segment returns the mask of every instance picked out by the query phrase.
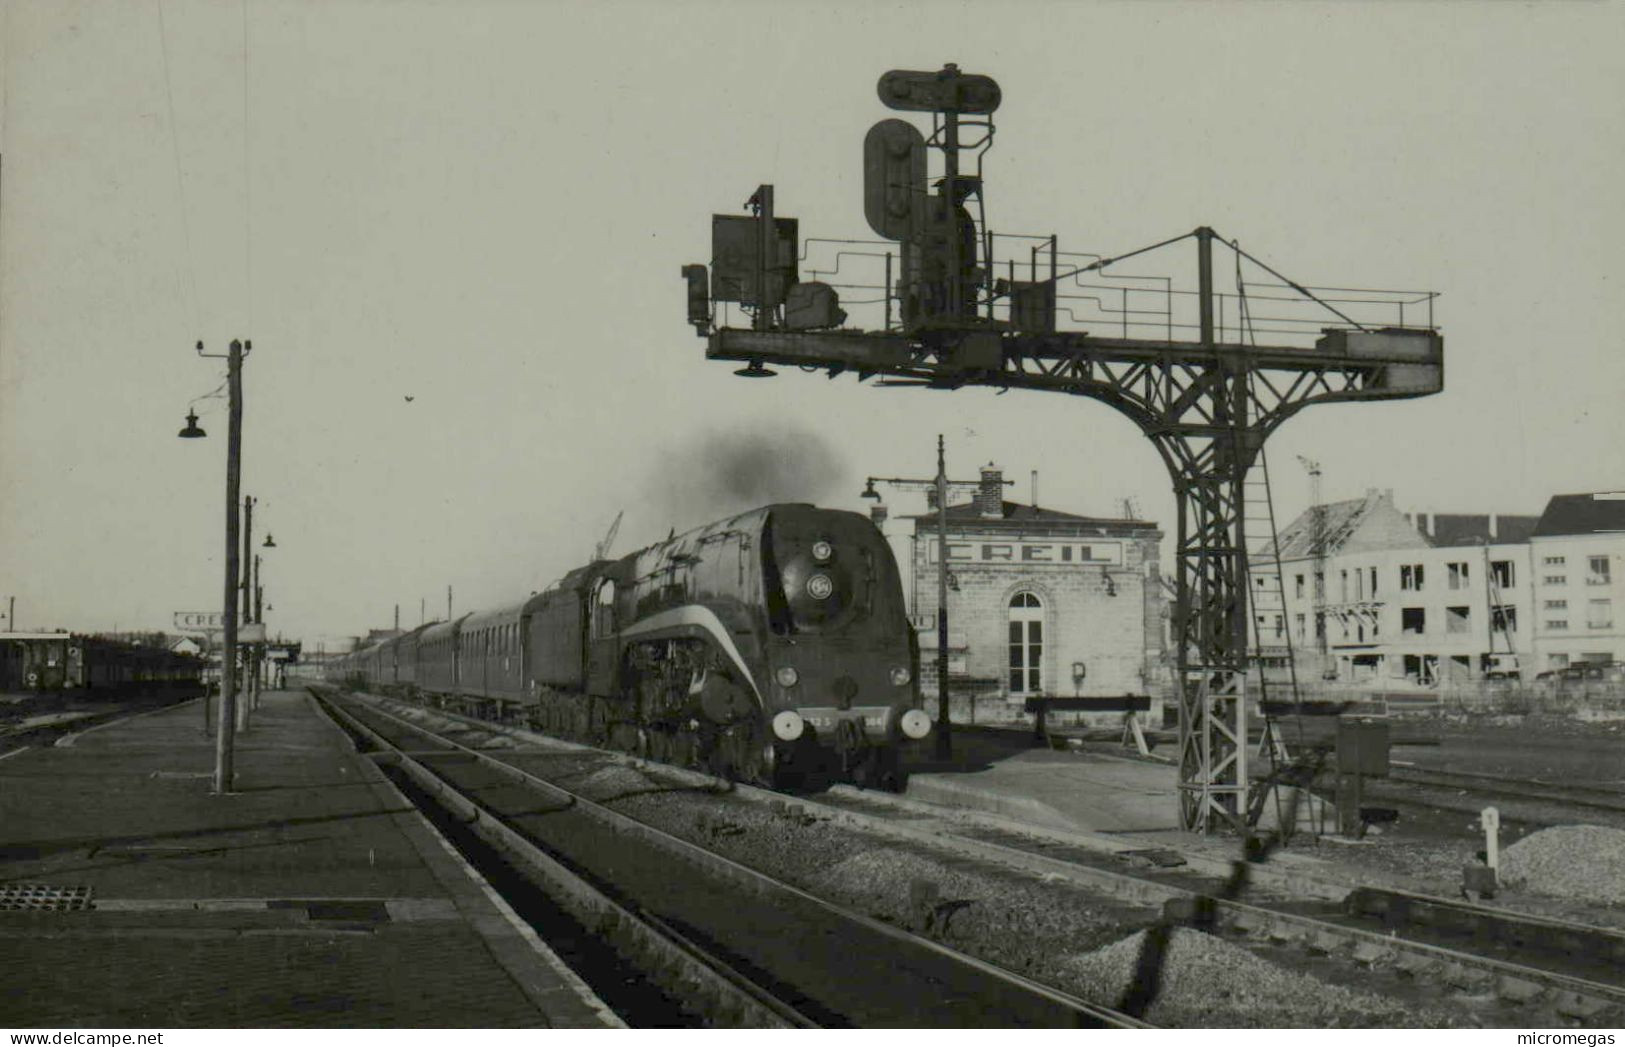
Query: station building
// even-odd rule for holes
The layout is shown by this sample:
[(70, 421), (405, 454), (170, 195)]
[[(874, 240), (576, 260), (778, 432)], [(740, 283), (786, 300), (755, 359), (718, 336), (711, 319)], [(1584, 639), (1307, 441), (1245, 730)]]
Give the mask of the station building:
[[(1159, 571), (1160, 530), (1148, 521), (1091, 517), (1005, 500), (1002, 470), (989, 463), (971, 502), (947, 506), (949, 685), (957, 719), (1010, 717), (1029, 696), (1152, 696), (1151, 723), (1161, 722), (1160, 703), (1170, 677), (1164, 660), (1168, 602)], [(889, 535), (903, 564), (911, 614), (920, 642), (922, 689), (934, 699), (937, 694), (938, 513), (933, 511), (895, 522)]]
[(1542, 515), (1403, 513), (1394, 506), (1391, 493), (1371, 490), (1362, 498), (1312, 507), (1278, 533), (1280, 574), (1268, 542), (1254, 542), (1251, 567), (1255, 660), (1268, 672), (1281, 670), (1294, 657), (1300, 682), (1379, 686), (1407, 683), (1429, 688), (1513, 675), (1525, 677), (1583, 662), (1601, 663), (1625, 657), (1625, 639), (1612, 611), (1620, 603), (1625, 550), (1625, 494), (1560, 495), (1551, 499)]

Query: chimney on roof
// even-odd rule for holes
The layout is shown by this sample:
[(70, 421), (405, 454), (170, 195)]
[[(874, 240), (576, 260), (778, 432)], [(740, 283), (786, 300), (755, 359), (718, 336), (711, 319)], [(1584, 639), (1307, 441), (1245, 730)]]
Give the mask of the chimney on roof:
[(888, 517), (889, 513), (888, 507), (882, 503), (875, 503), (869, 509), (871, 521), (877, 529), (881, 529)]
[(1488, 536), (1491, 541), (1497, 540), (1498, 532), (1498, 523), (1497, 514), (1491, 512), (1488, 517)]
[(1001, 470), (991, 462), (980, 470), (981, 477), (980, 484), (975, 500), (975, 505), (978, 515), (985, 518), (1002, 518), (1003, 480)]

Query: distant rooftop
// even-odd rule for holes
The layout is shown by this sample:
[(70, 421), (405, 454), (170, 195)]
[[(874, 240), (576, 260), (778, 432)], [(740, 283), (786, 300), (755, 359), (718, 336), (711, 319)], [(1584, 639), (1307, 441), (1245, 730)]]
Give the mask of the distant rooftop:
[(1417, 529), (1436, 547), (1494, 544), (1514, 544), (1526, 542), (1534, 531), (1540, 517), (1531, 515), (1484, 514), (1415, 514)]
[(1551, 498), (1533, 531), (1536, 537), (1620, 532), (1625, 532), (1625, 491), (1612, 491), (1591, 493), (1556, 495)]

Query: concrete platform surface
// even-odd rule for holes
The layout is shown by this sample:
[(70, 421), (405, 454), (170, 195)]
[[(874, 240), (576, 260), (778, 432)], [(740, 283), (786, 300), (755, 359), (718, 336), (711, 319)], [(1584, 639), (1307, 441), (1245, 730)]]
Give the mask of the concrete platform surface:
[[(236, 786), (228, 796), (210, 793), (215, 750), (196, 701), (108, 724), (0, 759), (0, 1025), (164, 1027), (499, 1027), (616, 1025), (617, 1021), (405, 801), (302, 692), (273, 692), (264, 696), (248, 733), (238, 735)], [(27, 887), (88, 894), (91, 908), (50, 910), (22, 899)]]
[(1178, 829), (1177, 771), (1171, 764), (1125, 759), (1084, 750), (1035, 747), (1030, 730), (957, 728), (953, 736), (953, 759), (946, 761), (927, 759), (911, 765), (906, 794), (911, 799), (987, 812), (1058, 829), (1137, 834)]

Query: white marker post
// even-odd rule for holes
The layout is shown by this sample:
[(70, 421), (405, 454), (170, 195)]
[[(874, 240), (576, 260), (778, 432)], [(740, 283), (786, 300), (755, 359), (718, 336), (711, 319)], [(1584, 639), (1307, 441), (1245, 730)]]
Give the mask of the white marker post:
[(1484, 830), (1486, 843), (1485, 853), (1487, 865), (1498, 882), (1498, 866), (1499, 862), (1498, 847), (1499, 814), (1496, 807), (1485, 807), (1481, 813), (1481, 826)]

